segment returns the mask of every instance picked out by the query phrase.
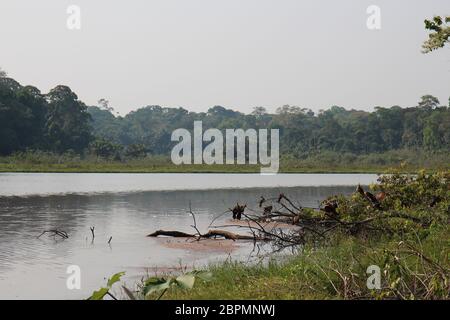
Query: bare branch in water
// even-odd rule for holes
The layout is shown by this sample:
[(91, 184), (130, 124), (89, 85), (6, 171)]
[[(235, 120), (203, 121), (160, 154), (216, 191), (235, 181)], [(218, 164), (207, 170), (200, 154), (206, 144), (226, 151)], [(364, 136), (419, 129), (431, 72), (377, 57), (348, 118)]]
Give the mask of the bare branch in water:
[(67, 233), (67, 232), (55, 229), (50, 229), (52, 230), (46, 230), (41, 233), (37, 238), (39, 238), (43, 235), (47, 233), (49, 233), (53, 235), (54, 237), (58, 236), (64, 239), (68, 239), (69, 237)]

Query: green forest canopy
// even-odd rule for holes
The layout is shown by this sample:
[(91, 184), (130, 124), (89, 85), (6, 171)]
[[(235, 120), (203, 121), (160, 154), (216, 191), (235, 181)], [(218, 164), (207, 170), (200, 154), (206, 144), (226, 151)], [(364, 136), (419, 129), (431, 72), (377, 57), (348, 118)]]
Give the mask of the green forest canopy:
[(424, 149), (433, 151), (450, 149), (450, 108), (441, 104), (438, 99), (430, 95), (422, 96), (417, 105), (404, 108), (398, 106), (388, 107), (376, 107), (373, 112), (350, 110), (337, 106), (315, 113), (309, 109), (286, 105), (278, 108), (275, 114), (269, 114), (264, 107), (255, 107), (251, 114), (246, 114), (219, 106), (214, 106), (206, 112), (191, 112), (183, 108), (169, 108), (158, 106), (146, 106), (130, 113), (123, 117), (115, 115), (105, 99), (99, 100), (99, 106), (86, 106), (68, 86), (57, 86), (45, 95), (33, 86), (23, 86), (5, 75), (0, 78), (0, 154), (5, 155), (19, 151), (38, 150), (60, 153), (70, 151), (82, 154), (88, 152), (104, 157), (123, 156), (138, 157), (147, 154), (169, 154), (172, 147), (171, 136), (172, 131), (178, 128), (192, 128), (194, 120), (202, 120), (204, 131), (208, 128), (276, 128), (280, 129), (280, 153), (298, 157), (326, 150), (359, 154), (365, 154), (400, 149)]

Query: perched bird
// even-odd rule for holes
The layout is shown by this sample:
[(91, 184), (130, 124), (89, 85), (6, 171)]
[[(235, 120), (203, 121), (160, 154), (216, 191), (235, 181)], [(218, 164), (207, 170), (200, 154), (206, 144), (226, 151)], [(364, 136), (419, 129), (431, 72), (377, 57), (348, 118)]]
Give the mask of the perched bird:
[(261, 197), (259, 203), (259, 207), (261, 208), (263, 203), (267, 200), (262, 196)]
[(370, 192), (366, 192), (364, 193), (366, 198), (370, 201), (375, 208), (380, 208), (380, 203), (376, 197), (371, 193)]
[(232, 210), (232, 215), (233, 219), (236, 219), (238, 214), (239, 209), (238, 208), (239, 205), (237, 204)]
[[(378, 198), (371, 193), (367, 191), (364, 191), (364, 190), (359, 183), (356, 190), (356, 192), (357, 192), (370, 202), (371, 202), (372, 206), (378, 209), (380, 209), (381, 205), (380, 204), (380, 200), (378, 200)], [(376, 195), (382, 199), (386, 196), (384, 192), (382, 192)]]
[(356, 192), (357, 192), (363, 196), (365, 196), (364, 190), (363, 189), (359, 183), (356, 190)]
[(375, 195), (376, 199), (380, 202), (384, 200), (386, 197), (386, 193), (382, 191)]
[(273, 208), (273, 206), (269, 205), (271, 206), (268, 206), (264, 207), (264, 215), (268, 215), (272, 212)]
[(241, 206), (238, 202), (235, 207), (232, 209), (233, 219), (241, 220), (241, 217), (244, 212), (246, 205)]
[(337, 213), (336, 209), (338, 208), (338, 205), (336, 201), (327, 201), (322, 209), (322, 210), (329, 214), (331, 214), (335, 216), (339, 214)]

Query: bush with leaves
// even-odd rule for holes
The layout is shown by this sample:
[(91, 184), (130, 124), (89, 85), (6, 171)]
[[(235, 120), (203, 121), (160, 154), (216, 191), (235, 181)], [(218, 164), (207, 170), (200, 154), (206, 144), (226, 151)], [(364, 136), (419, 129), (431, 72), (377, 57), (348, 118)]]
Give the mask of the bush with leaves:
[(109, 295), (112, 299), (117, 300), (117, 299), (110, 291), (112, 287), (115, 283), (120, 281), (121, 277), (126, 273), (124, 272), (120, 272), (113, 275), (108, 279), (106, 287), (103, 287), (98, 290), (93, 292), (93, 294), (87, 299), (90, 300), (103, 300), (105, 296)]

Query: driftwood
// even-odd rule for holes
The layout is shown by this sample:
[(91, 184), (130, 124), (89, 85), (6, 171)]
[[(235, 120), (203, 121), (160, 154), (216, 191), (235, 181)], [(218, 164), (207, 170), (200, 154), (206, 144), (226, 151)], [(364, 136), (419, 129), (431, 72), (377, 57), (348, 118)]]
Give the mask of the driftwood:
[(167, 236), (170, 237), (186, 237), (191, 238), (196, 236), (194, 234), (190, 234), (178, 231), (172, 231), (158, 230), (146, 236), (149, 237)]
[(199, 234), (191, 234), (183, 232), (178, 231), (174, 231), (158, 230), (148, 235), (148, 237), (168, 236), (169, 237), (197, 238), (214, 238), (221, 237), (227, 239), (234, 240), (232, 241), (241, 240), (264, 240), (264, 237), (258, 237), (247, 235), (236, 234), (228, 231), (220, 230), (209, 230), (207, 233), (198, 235)]
[[(197, 226), (196, 217), (192, 210), (191, 205), (189, 205), (189, 212), (192, 217), (193, 221), (193, 225), (190, 226), (197, 232), (195, 234), (185, 233), (186, 232), (176, 231), (158, 230), (148, 235), (148, 237), (168, 236), (169, 237), (197, 238), (197, 240), (214, 238), (215, 239), (219, 237), (222, 238), (229, 239), (234, 241), (239, 240), (249, 240), (258, 241), (267, 240), (265, 236), (259, 236), (250, 228), (253, 235), (245, 235), (237, 234), (227, 231), (215, 229), (210, 230), (206, 233), (201, 233)], [(233, 213), (233, 218), (241, 218), (241, 214), (245, 216), (244, 211), (247, 205), (240, 205), (238, 203), (234, 209), (230, 209)]]
[(208, 233), (202, 235), (201, 237), (206, 238), (211, 238), (222, 237), (226, 239), (230, 239), (234, 241), (237, 240), (265, 240), (265, 238), (263, 237), (259, 237), (252, 235), (253, 236), (247, 235), (242, 235), (233, 233), (228, 231), (220, 230), (209, 230)]

